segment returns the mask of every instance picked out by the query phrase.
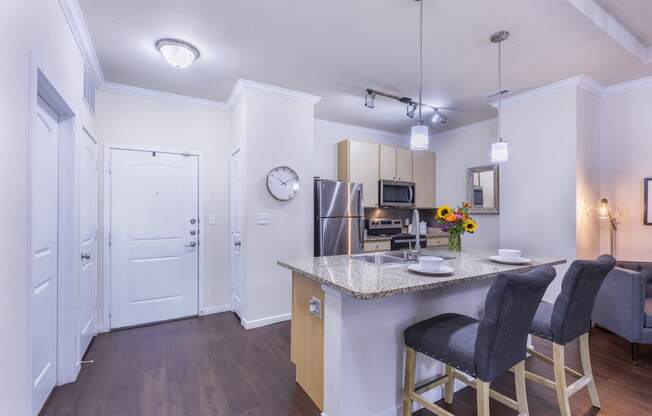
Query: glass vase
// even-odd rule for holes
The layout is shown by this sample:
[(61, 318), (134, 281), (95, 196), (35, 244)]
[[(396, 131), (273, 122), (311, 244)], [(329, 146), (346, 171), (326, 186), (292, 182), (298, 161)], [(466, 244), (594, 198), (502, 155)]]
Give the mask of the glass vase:
[(461, 235), (459, 234), (450, 234), (449, 236), (448, 243), (448, 247), (449, 251), (458, 252), (462, 251), (461, 250), (462, 243), (461, 242)]

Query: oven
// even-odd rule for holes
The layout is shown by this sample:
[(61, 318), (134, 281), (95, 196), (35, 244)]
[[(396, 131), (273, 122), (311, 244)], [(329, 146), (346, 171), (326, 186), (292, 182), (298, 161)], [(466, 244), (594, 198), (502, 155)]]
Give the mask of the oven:
[(379, 182), (379, 207), (413, 208), (415, 205), (415, 182), (388, 180), (381, 179)]

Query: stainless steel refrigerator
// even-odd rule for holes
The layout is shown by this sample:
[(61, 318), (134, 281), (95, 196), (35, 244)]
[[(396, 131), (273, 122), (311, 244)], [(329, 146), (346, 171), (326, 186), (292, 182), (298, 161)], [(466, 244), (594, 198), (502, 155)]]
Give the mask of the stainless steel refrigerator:
[(316, 179), (314, 185), (314, 203), (315, 219), (314, 248), (315, 256), (326, 256), (361, 253), (363, 249), (364, 217), (363, 200), (363, 185), (358, 183), (341, 182), (329, 180)]

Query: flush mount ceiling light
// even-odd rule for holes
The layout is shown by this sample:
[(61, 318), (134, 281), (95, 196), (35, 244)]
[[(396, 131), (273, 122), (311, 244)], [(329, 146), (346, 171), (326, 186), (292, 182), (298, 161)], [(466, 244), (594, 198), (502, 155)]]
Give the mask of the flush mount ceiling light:
[(501, 48), (502, 42), (508, 39), (510, 35), (508, 31), (501, 31), (491, 34), (490, 41), (498, 44), (498, 136), (496, 142), (492, 143), (491, 156), (492, 163), (500, 163), (508, 161), (508, 151), (507, 144), (501, 136), (502, 114), (502, 97), (503, 93), (502, 84), (501, 61), (502, 57), (501, 52), (502, 52)]
[(415, 0), (418, 1), (420, 6), (419, 13), (419, 82), (418, 119), (418, 124), (412, 127), (411, 132), (410, 146), (412, 150), (427, 150), (429, 147), (429, 131), (428, 127), (422, 124), (422, 108), (423, 106), (422, 101), (423, 79), (423, 0)]
[(182, 69), (187, 67), (200, 57), (200, 52), (196, 47), (189, 43), (176, 39), (161, 39), (157, 41), (155, 46), (167, 62), (174, 67), (178, 69)]

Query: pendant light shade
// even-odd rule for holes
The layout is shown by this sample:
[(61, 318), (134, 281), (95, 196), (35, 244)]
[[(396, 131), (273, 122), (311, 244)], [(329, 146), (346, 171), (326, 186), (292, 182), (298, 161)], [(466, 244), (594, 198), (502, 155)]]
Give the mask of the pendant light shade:
[(428, 126), (424, 125), (418, 125), (411, 128), (411, 133), (410, 148), (413, 150), (428, 150), (429, 146), (429, 131)]
[(492, 144), (491, 153), (491, 161), (494, 163), (502, 163), (508, 161), (508, 152), (507, 143), (503, 141), (497, 141)]
[(502, 163), (508, 161), (508, 151), (507, 144), (503, 139), (501, 135), (502, 125), (502, 97), (503, 93), (502, 84), (502, 42), (508, 39), (510, 34), (506, 31), (500, 31), (491, 35), (490, 40), (498, 45), (498, 139), (492, 144), (491, 155), (491, 159), (493, 163)]

